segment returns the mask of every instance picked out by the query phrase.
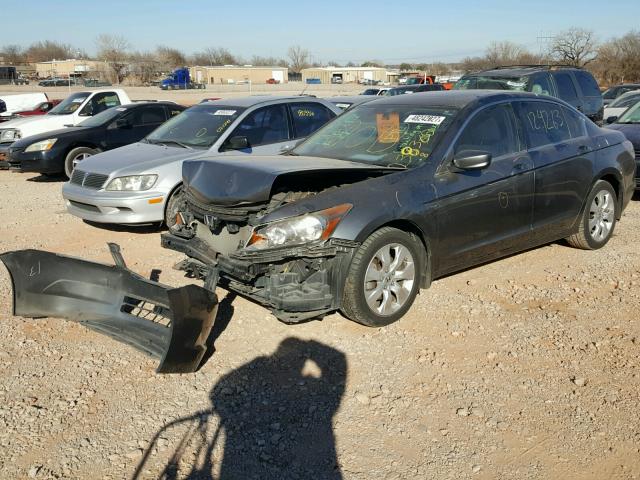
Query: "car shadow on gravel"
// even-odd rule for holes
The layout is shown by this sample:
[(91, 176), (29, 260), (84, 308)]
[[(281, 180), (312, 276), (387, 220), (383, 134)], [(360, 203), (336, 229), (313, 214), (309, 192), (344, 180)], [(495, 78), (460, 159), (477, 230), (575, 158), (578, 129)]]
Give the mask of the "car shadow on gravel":
[[(176, 420), (163, 427), (152, 439), (132, 478), (191, 479), (226, 480), (235, 479), (341, 479), (342, 475), (337, 460), (333, 427), (333, 418), (339, 407), (344, 391), (347, 373), (346, 356), (341, 352), (320, 342), (289, 337), (283, 340), (272, 355), (259, 356), (222, 377), (212, 388), (209, 395), (211, 407)], [(158, 468), (153, 463), (159, 452), (169, 460)], [(163, 449), (171, 445), (168, 454)]]
[(27, 181), (31, 182), (40, 183), (66, 182), (69, 179), (65, 175), (61, 174), (57, 175), (47, 175), (41, 174), (36, 176), (28, 178)]
[(132, 225), (120, 224), (112, 224), (88, 221), (89, 220), (83, 220), (84, 223), (93, 227), (114, 232), (122, 232), (142, 234), (147, 233), (157, 233), (163, 230), (158, 224), (136, 224)]

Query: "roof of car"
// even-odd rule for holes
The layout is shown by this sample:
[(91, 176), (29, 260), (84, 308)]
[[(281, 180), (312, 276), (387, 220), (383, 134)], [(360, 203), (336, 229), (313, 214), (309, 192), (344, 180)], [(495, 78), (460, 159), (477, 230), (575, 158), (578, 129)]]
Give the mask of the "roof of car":
[(352, 104), (369, 102), (381, 98), (381, 96), (373, 95), (352, 95), (350, 96), (341, 96), (325, 97), (324, 99), (332, 103), (352, 103)]
[(382, 96), (376, 102), (376, 104), (410, 105), (433, 106), (445, 106), (458, 108), (462, 108), (473, 102), (486, 103), (502, 100), (529, 99), (541, 99), (555, 101), (562, 103), (559, 99), (547, 96), (540, 96), (529, 92), (494, 90), (447, 90), (441, 91), (420, 92), (410, 95)]
[(251, 96), (214, 100), (205, 102), (199, 105), (229, 105), (246, 108), (263, 103), (286, 100), (295, 101), (318, 100), (316, 97), (306, 96), (307, 95), (293, 96), (257, 95), (255, 96)]
[(574, 67), (565, 65), (515, 65), (513, 66), (506, 66), (496, 67), (468, 74), (471, 75), (477, 75), (498, 76), (507, 77), (511, 76), (518, 77), (523, 76), (540, 71), (554, 70), (558, 69), (567, 70), (583, 70), (578, 67)]

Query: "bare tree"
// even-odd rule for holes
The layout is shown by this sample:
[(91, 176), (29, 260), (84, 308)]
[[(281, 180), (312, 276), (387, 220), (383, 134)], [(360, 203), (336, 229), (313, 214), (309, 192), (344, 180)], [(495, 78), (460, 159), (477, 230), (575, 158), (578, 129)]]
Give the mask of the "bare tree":
[(157, 57), (154, 53), (146, 52), (135, 52), (130, 55), (130, 67), (129, 65), (130, 74), (134, 77), (136, 81), (142, 84), (149, 84), (157, 75), (161, 71), (160, 64)]
[(194, 54), (193, 58), (196, 64), (213, 66), (232, 65), (242, 63), (230, 51), (225, 48), (219, 47), (207, 47), (204, 51)]
[(563, 63), (578, 67), (583, 67), (595, 60), (597, 53), (597, 43), (593, 31), (579, 28), (571, 28), (555, 36), (552, 40), (549, 53), (552, 58)]
[(473, 72), (488, 69), (499, 66), (512, 65), (534, 65), (543, 62), (544, 58), (530, 52), (524, 47), (509, 41), (503, 41), (501, 42), (492, 42), (485, 51), (485, 55), (481, 57), (466, 57), (460, 64), (460, 68), (466, 72)]
[(101, 34), (96, 40), (97, 52), (97, 58), (105, 62), (109, 67), (110, 72), (118, 83), (120, 84), (126, 75), (129, 62), (128, 50), (130, 46), (129, 42), (122, 36), (118, 36), (105, 34)]
[(401, 63), (399, 66), (400, 71), (404, 72), (408, 71), (412, 71), (414, 68), (414, 66), (412, 64), (408, 63), (404, 62), (406, 63)]
[(284, 59), (280, 59), (273, 57), (266, 57), (258, 56), (254, 55), (251, 59), (250, 64), (257, 66), (277, 66), (286, 67), (287, 63)]
[(3, 53), (4, 61), (9, 64), (14, 65), (25, 62), (25, 53), (22, 48), (18, 45), (13, 44), (4, 46), (0, 51)]
[(382, 62), (375, 60), (368, 60), (370, 61), (366, 61), (361, 64), (361, 67), (383, 67), (383, 66)]
[(293, 72), (298, 73), (309, 65), (309, 59), (310, 55), (308, 50), (305, 49), (298, 45), (293, 46), (289, 47), (287, 55), (290, 61), (290, 67)]
[(185, 54), (179, 50), (171, 47), (163, 46), (158, 46), (156, 49), (156, 55), (157, 59), (161, 66), (161, 70), (171, 70), (177, 67), (181, 67), (187, 64), (187, 60)]
[(47, 40), (34, 43), (24, 52), (29, 62), (38, 62), (74, 58), (76, 50), (71, 45), (59, 43), (54, 41)]
[(589, 66), (601, 83), (608, 84), (625, 82), (640, 81), (640, 31), (632, 31), (619, 38), (611, 40), (599, 46), (596, 59)]

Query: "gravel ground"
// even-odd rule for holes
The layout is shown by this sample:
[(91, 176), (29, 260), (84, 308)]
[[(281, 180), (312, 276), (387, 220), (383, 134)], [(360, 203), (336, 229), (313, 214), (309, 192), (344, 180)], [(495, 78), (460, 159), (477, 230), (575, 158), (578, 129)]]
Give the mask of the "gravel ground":
[[(586, 252), (555, 243), (439, 280), (421, 295), (407, 316), (389, 328), (369, 329), (335, 316), (297, 326), (284, 326), (261, 307), (219, 291), (223, 303), (217, 325), (216, 353), (199, 373), (158, 377), (152, 360), (127, 347), (73, 323), (54, 319), (27, 320), (11, 317), (11, 288), (8, 274), (0, 267), (0, 478), (90, 478), (359, 479), (617, 479), (640, 478), (640, 324), (640, 200), (632, 201), (609, 244), (602, 251)], [(164, 283), (183, 284), (187, 281), (169, 267), (181, 256), (160, 248), (158, 231), (151, 228), (96, 228), (66, 214), (60, 192), (62, 181), (0, 171), (0, 251), (35, 247), (110, 263), (106, 241), (118, 241), (131, 268), (145, 275), (159, 266)]]

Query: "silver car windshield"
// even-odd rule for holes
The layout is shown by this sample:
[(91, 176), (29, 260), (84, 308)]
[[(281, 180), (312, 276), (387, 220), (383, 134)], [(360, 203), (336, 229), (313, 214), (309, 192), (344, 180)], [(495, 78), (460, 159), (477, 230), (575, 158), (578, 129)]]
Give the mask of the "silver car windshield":
[(47, 115), (66, 115), (71, 114), (77, 110), (90, 95), (90, 92), (78, 92), (70, 95), (66, 98), (60, 103), (48, 112)]
[(626, 110), (618, 119), (616, 123), (629, 124), (636, 124), (640, 123), (640, 101), (634, 105)]
[(448, 107), (422, 107), (418, 105), (391, 105), (386, 104), (361, 106), (346, 112), (322, 128), (293, 150), (291, 154), (331, 158), (401, 168), (414, 168), (427, 162), (435, 144), (447, 129), (459, 110)]
[(203, 104), (189, 108), (160, 126), (145, 138), (150, 143), (169, 143), (198, 148), (208, 148), (217, 141), (220, 137), (246, 108), (241, 107), (222, 105), (207, 105)]

